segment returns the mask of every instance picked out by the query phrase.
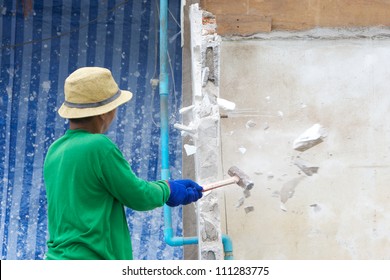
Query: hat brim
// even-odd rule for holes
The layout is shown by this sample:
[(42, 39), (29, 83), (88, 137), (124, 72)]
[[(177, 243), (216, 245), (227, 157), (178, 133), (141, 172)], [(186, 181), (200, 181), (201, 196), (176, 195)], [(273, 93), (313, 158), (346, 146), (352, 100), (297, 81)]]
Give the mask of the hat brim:
[(63, 118), (69, 119), (73, 119), (89, 117), (104, 114), (109, 112), (132, 99), (133, 95), (130, 91), (122, 90), (121, 89), (121, 93), (118, 98), (107, 104), (98, 107), (90, 108), (75, 108), (69, 107), (63, 103), (59, 109), (58, 114)]

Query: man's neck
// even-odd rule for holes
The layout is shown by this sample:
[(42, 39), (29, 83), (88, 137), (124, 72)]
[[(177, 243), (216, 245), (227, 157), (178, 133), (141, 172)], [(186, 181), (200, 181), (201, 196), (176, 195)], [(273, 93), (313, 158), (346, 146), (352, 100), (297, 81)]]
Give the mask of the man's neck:
[(84, 121), (79, 121), (73, 122), (75, 121), (70, 120), (70, 129), (75, 130), (80, 129), (85, 130), (91, 133), (102, 133), (102, 125), (100, 120), (97, 116), (88, 119)]

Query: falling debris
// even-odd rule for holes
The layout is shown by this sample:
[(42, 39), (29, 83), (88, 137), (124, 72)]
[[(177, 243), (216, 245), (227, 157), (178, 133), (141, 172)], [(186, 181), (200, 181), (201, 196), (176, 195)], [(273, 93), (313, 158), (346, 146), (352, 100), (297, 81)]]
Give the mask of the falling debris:
[(236, 208), (237, 208), (241, 207), (244, 203), (245, 202), (245, 198), (243, 197), (241, 197), (238, 201), (237, 206), (236, 204)]
[(240, 151), (240, 153), (245, 154), (246, 152), (246, 148), (241, 146), (241, 148), (240, 146), (238, 150)]
[(319, 205), (315, 203), (316, 204), (311, 204), (310, 207), (312, 207), (314, 212), (320, 212), (321, 211), (321, 207)]
[(217, 98), (217, 103), (220, 108), (227, 111), (233, 111), (235, 109), (236, 105), (235, 103), (221, 98)]
[(249, 128), (247, 129), (252, 128), (256, 126), (256, 124), (253, 120), (249, 120), (246, 124), (246, 128)]
[(268, 180), (272, 180), (274, 178), (274, 174), (273, 174), (270, 172), (268, 172), (267, 177)]
[(244, 208), (246, 214), (250, 213), (250, 212), (254, 211), (254, 207), (252, 206), (248, 206)]
[(185, 144), (184, 143), (184, 148), (186, 152), (187, 156), (188, 156), (192, 155), (196, 153), (196, 148), (197, 150), (196, 146)]
[(284, 184), (280, 192), (280, 199), (283, 204), (287, 202), (288, 200), (288, 199), (292, 198), (295, 192), (295, 189), (299, 183), (304, 177), (299, 177), (289, 181)]
[(257, 169), (254, 173), (257, 175), (261, 175), (264, 173), (262, 171), (258, 170)]
[(326, 130), (319, 124), (315, 124), (310, 128), (308, 129), (295, 140), (293, 144), (293, 148), (298, 151), (302, 152), (322, 142), (323, 140), (326, 136)]
[(245, 198), (247, 198), (251, 196), (251, 193), (249, 189), (244, 189), (243, 193), (244, 193)]
[(184, 114), (191, 111), (195, 108), (195, 105), (191, 105), (191, 106), (181, 108), (179, 111), (180, 114)]
[(295, 160), (294, 164), (298, 166), (306, 175), (311, 176), (316, 173), (318, 172), (319, 167), (311, 165), (310, 163), (299, 158)]
[(285, 212), (287, 212), (287, 209), (284, 203), (281, 203), (280, 206), (281, 210)]
[(197, 132), (197, 128), (195, 127), (191, 124), (187, 126), (182, 124), (176, 123), (175, 125), (174, 123), (174, 128), (178, 129), (182, 131), (187, 132), (191, 134), (195, 134)]
[(244, 189), (243, 194), (245, 195), (239, 199), (236, 205), (236, 208), (238, 208), (242, 206), (244, 204), (245, 200), (251, 196), (251, 194), (249, 189)]

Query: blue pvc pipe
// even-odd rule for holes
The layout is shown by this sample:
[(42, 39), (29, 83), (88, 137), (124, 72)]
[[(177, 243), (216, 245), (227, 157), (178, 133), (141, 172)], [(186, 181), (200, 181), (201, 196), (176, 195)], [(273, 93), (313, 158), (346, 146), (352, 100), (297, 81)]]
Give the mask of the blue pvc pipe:
[(168, 47), (168, 35), (167, 28), (168, 12), (168, 8), (167, 4), (168, 0), (160, 0), (160, 71), (159, 84), (160, 102), (161, 124), (160, 136), (161, 142), (161, 151), (162, 155), (161, 162), (161, 175), (163, 180), (167, 180), (170, 178), (169, 165), (169, 113), (168, 106), (169, 88), (168, 69), (167, 65), (168, 59), (167, 55)]
[[(161, 124), (160, 134), (161, 148), (161, 179), (166, 180), (170, 179), (169, 164), (169, 112), (168, 107), (169, 89), (168, 66), (167, 67), (168, 59), (168, 34), (167, 30), (168, 14), (168, 0), (160, 0), (160, 37), (159, 35), (160, 43), (160, 80), (159, 84), (160, 102)], [(198, 238), (196, 237), (183, 238), (185, 237), (176, 237), (173, 235), (171, 207), (164, 205), (164, 222), (165, 226), (164, 233), (164, 238), (166, 243), (171, 246), (180, 246), (190, 244), (198, 244)]]
[(231, 239), (228, 235), (223, 234), (222, 236), (222, 240), (224, 251), (224, 259), (227, 260), (233, 260), (233, 247)]
[[(159, 37), (160, 41), (160, 73), (159, 82), (161, 125), (160, 131), (161, 151), (161, 180), (170, 180), (169, 161), (169, 112), (168, 108), (169, 86), (168, 69), (167, 65), (168, 61), (168, 23), (168, 0), (160, 0), (160, 33)], [(180, 246), (199, 243), (198, 237), (178, 237), (173, 235), (171, 207), (164, 205), (164, 223), (165, 227), (164, 232), (164, 238), (166, 243), (171, 246)], [(222, 238), (225, 252), (225, 259), (232, 259), (232, 243), (229, 237), (224, 234)]]
[(192, 244), (198, 244), (198, 238), (197, 236), (193, 237), (182, 237), (174, 236), (172, 225), (172, 219), (171, 208), (165, 204), (164, 209), (164, 220), (165, 224), (164, 235), (164, 239), (167, 244), (171, 246), (182, 246)]
[[(168, 0), (160, 0), (160, 80), (159, 85), (160, 101), (161, 123), (161, 129), (160, 133), (161, 141), (161, 179), (166, 180), (170, 179), (169, 164), (169, 116), (168, 103), (169, 91), (168, 66), (167, 68), (168, 58), (167, 54), (168, 50), (168, 35), (167, 31), (168, 11)], [(164, 238), (166, 243), (171, 246), (180, 246), (190, 244), (198, 244), (198, 238), (196, 237), (183, 238), (185, 237), (174, 237), (173, 233), (171, 208), (164, 204), (164, 221), (165, 225), (164, 234)]]

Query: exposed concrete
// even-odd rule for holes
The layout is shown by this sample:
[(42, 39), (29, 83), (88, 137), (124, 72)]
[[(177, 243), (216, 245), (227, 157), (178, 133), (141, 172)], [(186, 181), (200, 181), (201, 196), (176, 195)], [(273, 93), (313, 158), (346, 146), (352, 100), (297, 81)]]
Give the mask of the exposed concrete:
[[(387, 235), (390, 230), (390, 190), (387, 185), (390, 180), (390, 131), (389, 127), (390, 89), (390, 40), (388, 28), (366, 29), (341, 30), (321, 29), (295, 33), (282, 32), (267, 34), (261, 34), (252, 39), (224, 38), (221, 48), (221, 74), (220, 97), (236, 103), (236, 109), (221, 120), (222, 164), (226, 168), (234, 164), (245, 170), (256, 183), (249, 197), (236, 202), (243, 195), (237, 188), (224, 188), (227, 230), (233, 241), (235, 259), (390, 259), (390, 242)], [(327, 135), (314, 145), (300, 151), (294, 150), (293, 141), (316, 122), (327, 129)]]
[(322, 142), (326, 136), (326, 132), (324, 128), (319, 124), (315, 124), (304, 132), (298, 138), (294, 140), (293, 144), (293, 148), (298, 151), (303, 152)]
[[(185, 153), (183, 160), (184, 169), (183, 174), (187, 174), (201, 184), (209, 183), (219, 179), (221, 166), (219, 124), (219, 106), (217, 101), (219, 94), (219, 50), (220, 38), (214, 34), (213, 17), (199, 9), (198, 4), (188, 5), (188, 2), (183, 8), (183, 13), (189, 16), (183, 21), (186, 25), (184, 32), (185, 41), (183, 55), (183, 65), (187, 61), (183, 75), (187, 82), (182, 84), (187, 88), (183, 93), (186, 99), (180, 112), (183, 116), (182, 123), (175, 124), (176, 128), (182, 131)], [(196, 255), (200, 259), (223, 259), (222, 240), (218, 199), (217, 194), (212, 191), (204, 194), (203, 198), (197, 204), (195, 209), (185, 208), (184, 224), (186, 235), (195, 229), (194, 224), (197, 224), (199, 240), (198, 254), (194, 252), (193, 248), (185, 248), (185, 259), (194, 259)], [(197, 223), (194, 223), (194, 210), (197, 214)], [(192, 96), (191, 100), (187, 96)]]
[[(197, 181), (201, 184), (210, 183), (219, 179), (221, 163), (219, 126), (219, 108), (217, 101), (219, 94), (219, 52), (220, 38), (213, 31), (213, 19), (212, 15), (206, 14), (197, 5), (190, 6), (191, 34), (192, 79), (193, 99), (193, 122), (197, 130), (197, 134), (193, 137), (196, 149), (195, 162), (195, 171)], [(204, 196), (198, 203), (199, 259), (223, 259), (222, 238), (218, 197), (214, 190), (204, 194)]]

